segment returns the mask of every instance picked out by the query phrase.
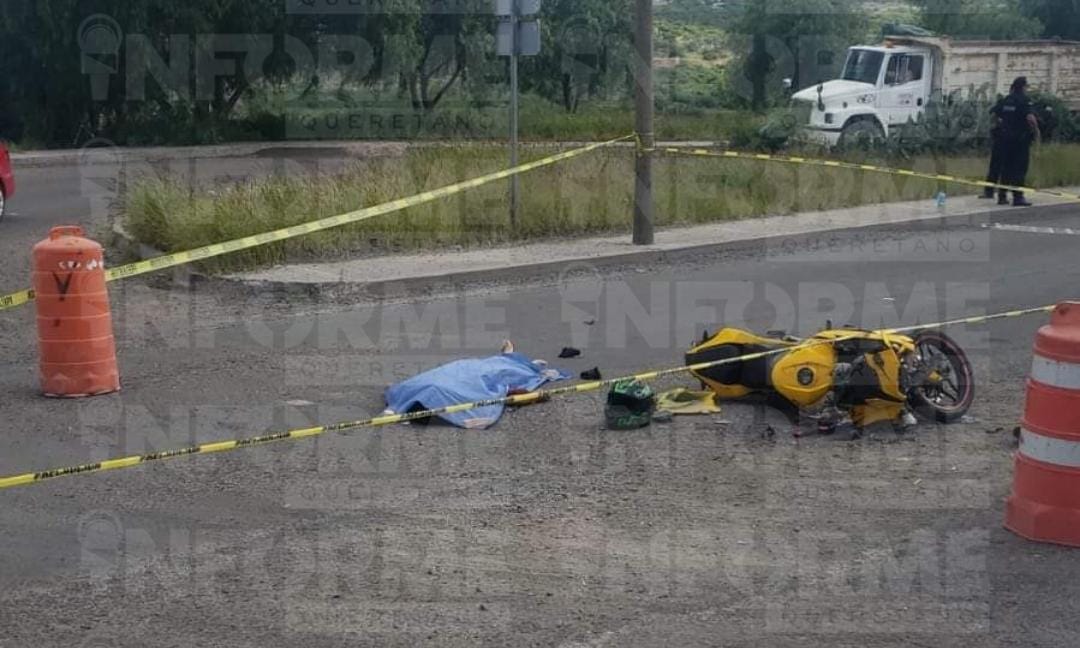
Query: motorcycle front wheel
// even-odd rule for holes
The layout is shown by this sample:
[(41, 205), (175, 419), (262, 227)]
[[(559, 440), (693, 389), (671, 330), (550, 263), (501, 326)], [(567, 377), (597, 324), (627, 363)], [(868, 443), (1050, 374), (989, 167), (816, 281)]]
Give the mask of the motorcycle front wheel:
[(927, 331), (915, 337), (916, 353), (922, 365), (938, 369), (943, 376), (941, 383), (914, 385), (908, 395), (910, 405), (915, 412), (926, 418), (944, 423), (952, 423), (960, 420), (970, 408), (974, 400), (974, 377), (972, 367), (966, 355), (956, 342), (944, 333), (937, 331)]

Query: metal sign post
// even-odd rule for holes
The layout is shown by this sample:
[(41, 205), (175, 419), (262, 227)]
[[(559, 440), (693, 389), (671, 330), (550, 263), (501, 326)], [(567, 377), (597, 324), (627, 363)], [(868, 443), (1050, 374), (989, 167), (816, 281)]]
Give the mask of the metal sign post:
[[(511, 166), (516, 167), (519, 163), (519, 89), (518, 56), (534, 56), (540, 52), (540, 20), (534, 15), (539, 12), (542, 0), (495, 0), (495, 13), (500, 19), (497, 34), (497, 47), (499, 56), (510, 56), (510, 84), (511, 88), (510, 117)], [(516, 226), (519, 206), (520, 185), (518, 175), (513, 175), (510, 180), (510, 226)]]

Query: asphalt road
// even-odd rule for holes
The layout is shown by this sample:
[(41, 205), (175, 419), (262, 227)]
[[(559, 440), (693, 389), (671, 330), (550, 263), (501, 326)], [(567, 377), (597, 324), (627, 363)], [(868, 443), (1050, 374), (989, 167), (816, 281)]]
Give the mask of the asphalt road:
[[(1019, 416), (1037, 316), (952, 331), (978, 365), (978, 396), (968, 420), (955, 426), (922, 425), (905, 435), (879, 428), (860, 440), (795, 435), (784, 419), (759, 407), (732, 403), (718, 416), (682, 419), (636, 432), (603, 431), (600, 394), (554, 401), (510, 412), (490, 431), (460, 431), (438, 426), (398, 426), (47, 482), (0, 494), (5, 550), (0, 558), (0, 646), (382, 646), (386, 645), (689, 646), (1058, 646), (1079, 644), (1080, 563), (1072, 550), (1023, 542), (1000, 527), (1011, 478), (1012, 430)], [(37, 397), (31, 309), (0, 314), (0, 475), (378, 414), (385, 385), (446, 359), (494, 353), (503, 339), (574, 373), (596, 366), (606, 375), (677, 365), (690, 342), (718, 323), (808, 333), (825, 323), (906, 324), (1051, 303), (1077, 294), (1076, 236), (983, 228), (984, 222), (1080, 228), (1080, 212), (1063, 207), (990, 213), (967, 224), (724, 249), (675, 265), (598, 269), (571, 266), (558, 276), (510, 277), (500, 284), (436, 286), (428, 297), (385, 296), (368, 303), (333, 304), (237, 293), (221, 287), (175, 290), (136, 280), (114, 284), (113, 301), (124, 388), (120, 394), (75, 403)], [(4, 245), (53, 220), (39, 201), (81, 205), (70, 174), (48, 170), (47, 194), (22, 193)], [(563, 362), (554, 357), (564, 345), (582, 348), (583, 357)], [(21, 288), (4, 267), (6, 287)]]

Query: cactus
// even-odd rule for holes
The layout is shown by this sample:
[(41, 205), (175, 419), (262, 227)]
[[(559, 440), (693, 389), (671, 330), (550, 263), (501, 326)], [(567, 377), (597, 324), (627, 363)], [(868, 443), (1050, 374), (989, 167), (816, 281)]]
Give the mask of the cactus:
[(986, 146), (989, 139), (992, 122), (990, 111), (996, 99), (990, 93), (987, 87), (972, 89), (963, 97), (958, 90), (946, 97), (939, 97), (929, 102), (920, 120), (909, 119), (905, 126), (892, 128), (884, 145), (888, 153), (903, 156), (908, 156), (924, 152), (957, 152)]

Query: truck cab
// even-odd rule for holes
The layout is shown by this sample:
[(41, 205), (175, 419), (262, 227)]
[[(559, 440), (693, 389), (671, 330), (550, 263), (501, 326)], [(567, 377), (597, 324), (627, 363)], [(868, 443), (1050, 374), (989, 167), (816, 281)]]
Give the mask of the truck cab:
[(860, 46), (849, 49), (841, 77), (797, 92), (792, 97), (793, 108), (809, 139), (832, 146), (863, 137), (877, 140), (886, 137), (892, 127), (904, 124), (910, 119), (918, 119), (931, 96), (936, 62), (933, 50), (929, 47), (886, 45), (880, 46)]
[(1080, 111), (1080, 42), (1057, 40), (992, 41), (960, 40), (931, 36), (888, 36), (880, 46), (858, 46), (850, 48), (841, 77), (793, 94), (793, 106), (803, 130), (812, 139), (831, 146), (864, 136), (871, 139), (882, 138), (911, 120), (920, 120), (928, 102), (961, 97), (993, 98), (1006, 93), (1014, 77), (1024, 75), (1034, 88), (1057, 96), (1071, 113)]

